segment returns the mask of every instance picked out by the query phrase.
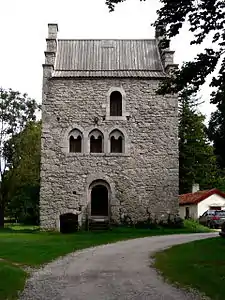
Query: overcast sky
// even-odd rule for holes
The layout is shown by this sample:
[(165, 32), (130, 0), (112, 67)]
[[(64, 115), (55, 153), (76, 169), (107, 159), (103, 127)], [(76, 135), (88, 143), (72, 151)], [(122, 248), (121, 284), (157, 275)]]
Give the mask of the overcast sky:
[[(58, 23), (59, 29), (59, 38), (131, 38), (154, 38), (154, 28), (149, 25), (156, 20), (156, 11), (159, 6), (159, 0), (148, 0), (145, 2), (139, 2), (139, 0), (128, 0), (124, 3), (117, 5), (115, 12), (109, 13), (104, 0), (15, 0), (0, 0), (0, 9), (1, 13), (0, 22), (0, 36), (1, 40), (0, 51), (0, 87), (16, 89), (22, 92), (27, 92), (29, 96), (34, 98), (41, 103), (42, 83), (42, 65), (44, 62), (44, 52), (46, 49), (47, 23)], [(179, 36), (172, 40), (172, 49), (176, 51), (175, 58), (175, 62), (180, 64), (184, 61), (191, 60), (199, 50), (199, 46), (189, 46), (191, 36), (186, 27)], [(214, 110), (214, 106), (209, 104), (209, 98), (210, 90), (206, 85), (201, 92), (202, 99), (206, 102), (199, 108), (209, 119), (210, 113)]]

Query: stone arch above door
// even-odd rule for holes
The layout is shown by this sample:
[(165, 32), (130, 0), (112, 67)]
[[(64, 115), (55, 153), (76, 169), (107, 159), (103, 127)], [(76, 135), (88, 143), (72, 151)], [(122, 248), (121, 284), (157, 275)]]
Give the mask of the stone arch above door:
[(109, 186), (110, 192), (110, 204), (112, 205), (116, 205), (115, 190), (115, 185), (113, 181), (106, 175), (102, 173), (98, 173), (90, 175), (87, 178), (87, 198), (89, 202), (90, 197), (89, 199), (90, 188), (93, 183), (97, 181), (101, 181), (106, 183), (105, 184)]

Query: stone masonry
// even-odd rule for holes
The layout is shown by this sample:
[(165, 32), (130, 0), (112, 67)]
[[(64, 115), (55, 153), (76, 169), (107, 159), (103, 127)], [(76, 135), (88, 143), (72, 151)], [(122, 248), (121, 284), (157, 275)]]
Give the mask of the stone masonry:
[[(42, 229), (59, 229), (59, 218), (61, 214), (68, 213), (78, 214), (80, 225), (84, 222), (90, 212), (90, 185), (96, 180), (102, 180), (109, 186), (110, 220), (119, 224), (121, 217), (128, 215), (134, 222), (146, 219), (148, 212), (160, 219), (164, 215), (178, 213), (178, 137), (177, 96), (162, 96), (155, 94), (160, 79), (150, 78), (55, 78), (51, 74), (53, 68), (47, 62), (44, 66), (42, 150), (41, 173), (40, 222)], [(123, 91), (123, 113), (125, 117), (116, 119), (107, 118), (108, 97), (110, 89)], [(96, 127), (104, 134), (104, 153), (90, 153), (88, 135)], [(125, 153), (110, 153), (109, 136), (113, 129), (118, 129), (124, 134)], [(74, 129), (78, 129), (83, 135), (82, 153), (69, 153), (69, 132)]]

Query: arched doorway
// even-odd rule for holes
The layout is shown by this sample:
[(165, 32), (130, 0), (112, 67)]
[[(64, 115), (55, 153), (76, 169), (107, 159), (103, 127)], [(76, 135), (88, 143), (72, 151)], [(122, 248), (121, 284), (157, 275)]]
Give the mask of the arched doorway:
[(77, 231), (78, 229), (78, 215), (76, 215), (72, 213), (68, 213), (60, 215), (60, 232), (63, 233), (72, 233)]
[(92, 187), (91, 192), (91, 216), (108, 216), (109, 214), (109, 192), (107, 187), (105, 184), (97, 183)]

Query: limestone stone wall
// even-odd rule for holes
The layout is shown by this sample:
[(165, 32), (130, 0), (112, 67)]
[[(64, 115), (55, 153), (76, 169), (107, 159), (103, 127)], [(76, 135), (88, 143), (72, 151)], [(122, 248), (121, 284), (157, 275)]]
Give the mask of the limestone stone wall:
[[(42, 160), (41, 171), (41, 184), (40, 215), (41, 227), (47, 229), (55, 229), (59, 227), (59, 214), (70, 212), (79, 214), (79, 222), (84, 221), (90, 205), (90, 192), (89, 187), (94, 180), (104, 180), (110, 187), (111, 218), (114, 222), (119, 222), (121, 215), (129, 215), (133, 221), (142, 220), (147, 217), (147, 210), (160, 218), (163, 214), (178, 213), (178, 137), (177, 98), (173, 96), (167, 96), (163, 97), (155, 93), (158, 84), (158, 80), (136, 79), (60, 79), (52, 78), (48, 81), (43, 106)], [(113, 121), (107, 116), (109, 93), (114, 88), (119, 88), (123, 93), (125, 107), (123, 107), (123, 117)], [(124, 133), (126, 146), (124, 154), (115, 154), (109, 153), (109, 143), (108, 138), (110, 131), (114, 128), (118, 128)], [(93, 128), (99, 128), (104, 136), (104, 153), (89, 153), (88, 134)], [(68, 134), (74, 127), (83, 132), (83, 153), (68, 153)]]

